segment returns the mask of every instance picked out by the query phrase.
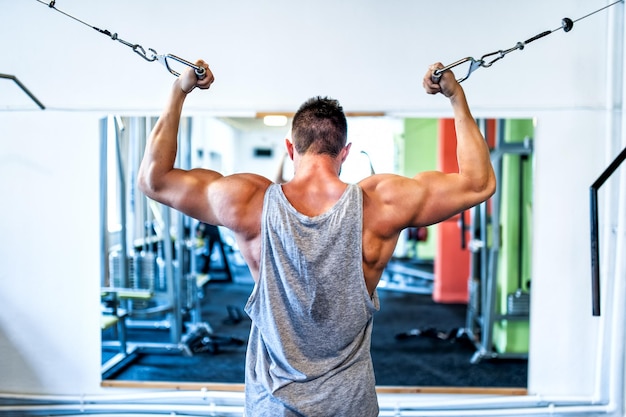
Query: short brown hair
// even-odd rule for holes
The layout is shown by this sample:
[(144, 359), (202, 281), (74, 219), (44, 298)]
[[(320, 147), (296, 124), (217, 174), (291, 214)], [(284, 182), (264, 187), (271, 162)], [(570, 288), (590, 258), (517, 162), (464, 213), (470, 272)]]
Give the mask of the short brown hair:
[(292, 135), (294, 146), (298, 153), (303, 154), (309, 151), (318, 154), (327, 154), (334, 157), (338, 155), (342, 148), (345, 147), (347, 140), (347, 121), (342, 107), (337, 100), (326, 97), (317, 96), (309, 99), (304, 103), (300, 107), (294, 116), (292, 124)]

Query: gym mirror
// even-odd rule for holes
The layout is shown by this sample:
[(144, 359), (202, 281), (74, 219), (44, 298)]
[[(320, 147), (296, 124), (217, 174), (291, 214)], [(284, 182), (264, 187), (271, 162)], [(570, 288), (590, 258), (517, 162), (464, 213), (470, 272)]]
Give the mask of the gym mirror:
[[(375, 315), (372, 354), (379, 387), (433, 387), (456, 390), (468, 387), (526, 389), (531, 251), (533, 160), (533, 120), (483, 120), (478, 122), (490, 146), (499, 186), (493, 199), (435, 226), (404, 232), (379, 287), (381, 310)], [(105, 386), (131, 386), (135, 383), (171, 383), (175, 385), (243, 384), (245, 350), (250, 321), (242, 310), (254, 285), (229, 231), (199, 222), (147, 199), (136, 188), (136, 172), (155, 118), (111, 116), (101, 120), (101, 202), (102, 260), (101, 283), (102, 379)], [(355, 182), (372, 173), (390, 172), (411, 176), (420, 171), (433, 169), (456, 170), (454, 128), (450, 120), (379, 117), (349, 117), (349, 142), (354, 143), (341, 175), (346, 182)], [(261, 117), (223, 118), (195, 116), (181, 120), (177, 166), (213, 168), (223, 173), (254, 172), (275, 180), (289, 180), (292, 168), (283, 148), (288, 126), (267, 126)]]

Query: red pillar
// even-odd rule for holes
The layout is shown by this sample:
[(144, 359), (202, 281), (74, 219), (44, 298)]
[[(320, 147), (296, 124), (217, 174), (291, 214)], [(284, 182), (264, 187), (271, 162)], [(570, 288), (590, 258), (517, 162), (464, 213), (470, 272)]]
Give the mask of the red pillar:
[[(437, 248), (434, 263), (434, 277), (433, 300), (442, 303), (467, 303), (469, 295), (468, 285), (470, 262), (470, 251), (461, 247), (460, 214), (437, 224)], [(456, 156), (456, 135), (453, 119), (440, 119), (438, 129), (438, 169), (444, 172), (458, 172), (458, 166)], [(465, 213), (466, 226), (469, 224), (469, 213)], [(466, 242), (469, 242), (470, 234), (466, 232)]]

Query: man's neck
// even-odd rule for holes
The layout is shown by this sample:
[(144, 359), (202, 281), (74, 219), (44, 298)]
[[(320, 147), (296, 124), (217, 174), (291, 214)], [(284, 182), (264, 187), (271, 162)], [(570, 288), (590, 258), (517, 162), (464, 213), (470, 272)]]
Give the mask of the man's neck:
[(294, 179), (303, 180), (309, 180), (314, 181), (319, 180), (326, 181), (339, 180), (339, 174), (341, 163), (334, 158), (328, 155), (310, 155), (306, 154), (298, 157), (294, 160)]

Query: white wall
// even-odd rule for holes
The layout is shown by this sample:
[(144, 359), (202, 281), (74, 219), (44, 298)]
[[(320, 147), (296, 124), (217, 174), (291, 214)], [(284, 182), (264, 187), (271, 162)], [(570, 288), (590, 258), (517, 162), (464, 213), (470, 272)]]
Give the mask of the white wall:
[[(229, 126), (217, 119), (212, 117), (194, 117), (192, 120), (192, 148), (194, 151), (192, 154), (192, 166), (216, 170), (220, 171), (225, 175), (233, 174), (237, 158), (236, 145), (236, 132)], [(198, 158), (197, 149), (202, 151), (202, 158)], [(215, 160), (210, 156), (214, 155)]]
[[(0, 56), (0, 72), (17, 75), (52, 111), (0, 112), (0, 194), (2, 202), (0, 233), (0, 392), (79, 394), (106, 392), (99, 387), (98, 300), (99, 265), (98, 202), (98, 118), (109, 110), (153, 112), (160, 107), (173, 79), (159, 65), (146, 63), (128, 49), (36, 2), (0, 0), (0, 35), (7, 41)], [(210, 93), (193, 93), (187, 109), (211, 114), (252, 111), (293, 110), (305, 99), (318, 93), (336, 96), (348, 111), (374, 110), (416, 116), (450, 116), (445, 99), (425, 95), (421, 89), (421, 75), (431, 61), (451, 62), (464, 56), (506, 48), (537, 33), (560, 26), (561, 17), (580, 17), (607, 4), (604, 0), (576, 0), (508, 2), (452, 0), (443, 5), (425, 1), (400, 0), (389, 2), (323, 0), (306, 5), (285, 0), (229, 2), (183, 2), (147, 1), (98, 3), (69, 0), (57, 1), (57, 7), (103, 28), (118, 31), (121, 38), (191, 59), (206, 57), (217, 76)], [(607, 81), (603, 67), (607, 61), (607, 12), (577, 23), (570, 33), (559, 31), (509, 55), (491, 68), (478, 70), (464, 85), (476, 117), (537, 117), (534, 211), (534, 251), (529, 393), (545, 396), (592, 396), (599, 370), (595, 366), (599, 318), (591, 318), (588, 226), (588, 186), (608, 163), (606, 152)], [(266, 55), (268, 45), (279, 47)]]
[(535, 134), (535, 162), (533, 206), (533, 259), (529, 385), (534, 393), (549, 393), (553, 395), (589, 395), (593, 387), (598, 344), (593, 342), (598, 339), (598, 319), (592, 317), (591, 300), (589, 213), (589, 187), (599, 175), (603, 161), (603, 149), (605, 116), (601, 111), (581, 111), (539, 113)]
[[(285, 139), (287, 136), (288, 127), (283, 128), (278, 128), (261, 131), (240, 131), (235, 144), (236, 154), (234, 172), (248, 172), (257, 173), (273, 180), (275, 180), (283, 154), (285, 153)], [(273, 151), (271, 156), (261, 157), (255, 156), (255, 149), (265, 149)]]
[(0, 328), (0, 391), (53, 393), (92, 392), (98, 388), (100, 355), (97, 347), (99, 336), (99, 141), (98, 118), (90, 114), (48, 112), (26, 113), (5, 113), (0, 113), (0, 193), (2, 201), (0, 228)]

